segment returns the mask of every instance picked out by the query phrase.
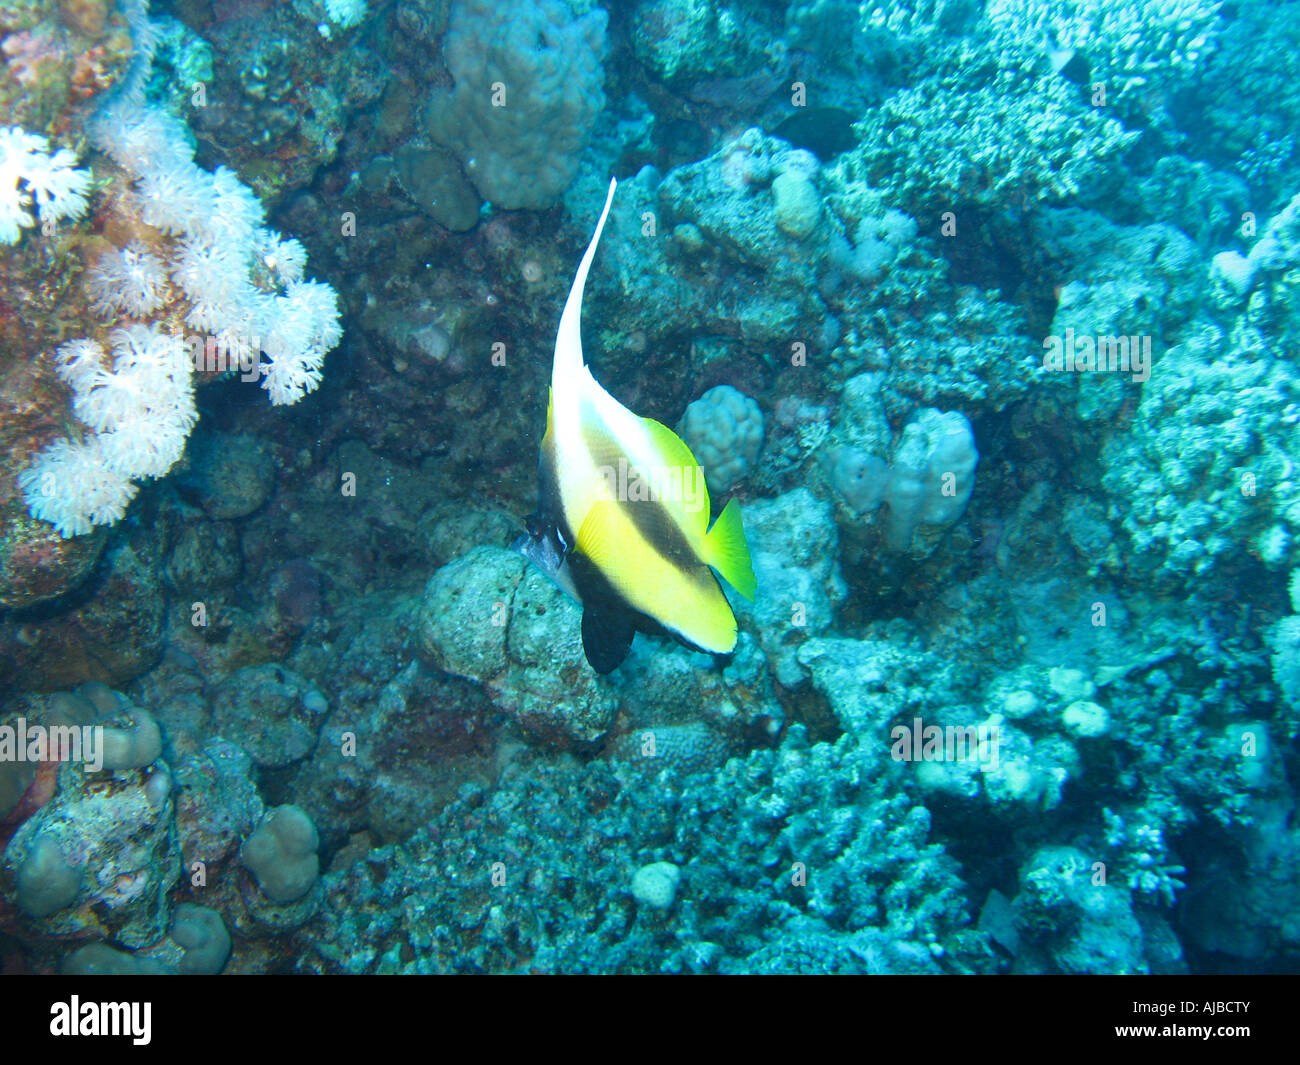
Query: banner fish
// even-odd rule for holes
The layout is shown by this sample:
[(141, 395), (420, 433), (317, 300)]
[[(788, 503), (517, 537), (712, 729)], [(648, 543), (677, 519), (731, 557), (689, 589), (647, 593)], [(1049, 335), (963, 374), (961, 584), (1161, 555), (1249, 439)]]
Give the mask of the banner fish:
[(738, 624), (714, 571), (751, 601), (757, 585), (737, 503), (733, 498), (710, 527), (710, 502), (703, 471), (685, 443), (668, 426), (632, 413), (598, 384), (585, 364), (580, 337), (581, 306), (586, 279), (618, 185), (612, 179), (603, 211), (574, 279), (557, 332), (546, 427), (539, 460), (540, 502), (527, 534), (514, 545), (584, 607), (581, 630), (585, 654), (595, 672), (606, 674), (623, 662), (636, 631), (670, 635), (694, 649), (722, 657), (734, 652)]

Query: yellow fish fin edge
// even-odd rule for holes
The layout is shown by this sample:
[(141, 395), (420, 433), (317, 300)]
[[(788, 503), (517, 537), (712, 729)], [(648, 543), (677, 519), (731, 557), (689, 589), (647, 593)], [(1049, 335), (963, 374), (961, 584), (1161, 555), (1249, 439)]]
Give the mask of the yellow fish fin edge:
[(662, 459), (667, 465), (696, 466), (700, 465), (686, 443), (671, 429), (662, 423), (647, 417), (641, 417), (640, 420), (651, 438)]
[(693, 523), (698, 523), (698, 532), (702, 534), (708, 527), (710, 516), (710, 501), (703, 470), (687, 444), (669, 427), (651, 418), (641, 416), (640, 420), (650, 439), (665, 469), (694, 469), (694, 481), (688, 486), (683, 479), (683, 492), (693, 491), (697, 498), (681, 500), (687, 512), (693, 516)]
[(705, 538), (704, 547), (704, 560), (749, 601), (754, 601), (757, 589), (757, 582), (744, 532), (740, 508), (737, 500), (733, 498), (728, 502)]

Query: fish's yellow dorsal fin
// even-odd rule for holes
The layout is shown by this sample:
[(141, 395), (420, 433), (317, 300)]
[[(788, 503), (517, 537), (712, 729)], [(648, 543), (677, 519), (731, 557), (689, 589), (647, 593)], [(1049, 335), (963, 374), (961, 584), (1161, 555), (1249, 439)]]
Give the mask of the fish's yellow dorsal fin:
[(710, 516), (710, 501), (702, 467), (687, 445), (673, 430), (653, 419), (641, 416), (640, 421), (647, 433), (658, 456), (658, 461), (666, 469), (695, 470), (690, 478), (682, 477), (683, 494), (691, 493), (692, 497), (679, 500), (683, 505), (682, 509), (691, 516), (691, 522), (702, 535), (707, 529)]
[(580, 331), (581, 307), (586, 280), (611, 207), (617, 185), (617, 179), (611, 178), (606, 200), (594, 233), (577, 269), (561, 318), (557, 334), (553, 365), (552, 388), (560, 387), (566, 382), (577, 382), (584, 365)]
[(733, 498), (727, 504), (705, 538), (704, 560), (749, 601), (754, 601), (757, 589), (757, 582), (744, 532), (740, 510), (737, 500)]

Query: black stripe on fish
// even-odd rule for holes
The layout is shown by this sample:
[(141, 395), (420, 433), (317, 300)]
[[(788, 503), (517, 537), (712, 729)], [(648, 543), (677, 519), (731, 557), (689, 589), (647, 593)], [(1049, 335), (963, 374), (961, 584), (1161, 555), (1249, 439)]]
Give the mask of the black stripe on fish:
[[(570, 571), (584, 608), (583, 635), (585, 652), (589, 662), (598, 672), (607, 673), (618, 666), (630, 649), (630, 643), (608, 669), (602, 669), (597, 660), (604, 664), (612, 657), (612, 647), (622, 638), (625, 623), (618, 615), (625, 615), (634, 630), (649, 635), (670, 637), (691, 651), (706, 654), (712, 654), (652, 618), (632, 608), (609, 582), (596, 565), (580, 554), (569, 555)], [(717, 663), (724, 664), (730, 661), (731, 656), (711, 655)], [(587, 644), (588, 632), (600, 637), (590, 649)], [(594, 611), (595, 616), (589, 626), (586, 616), (588, 611)], [(706, 570), (707, 579), (714, 580), (711, 573)]]
[(677, 569), (694, 583), (703, 584), (710, 578), (707, 568), (691, 546), (670, 513), (662, 503), (651, 501), (620, 501), (620, 505), (644, 539)]
[[(701, 582), (705, 575), (701, 570), (707, 569), (664, 504), (656, 499), (617, 499), (617, 491), (615, 500), (647, 542), (684, 574), (694, 581)], [(629, 463), (625, 454), (603, 429), (594, 415), (583, 426), (582, 439), (596, 471), (608, 471), (617, 488), (627, 487), (637, 478), (647, 491), (654, 482)], [(620, 483), (619, 476), (621, 470), (626, 470)]]

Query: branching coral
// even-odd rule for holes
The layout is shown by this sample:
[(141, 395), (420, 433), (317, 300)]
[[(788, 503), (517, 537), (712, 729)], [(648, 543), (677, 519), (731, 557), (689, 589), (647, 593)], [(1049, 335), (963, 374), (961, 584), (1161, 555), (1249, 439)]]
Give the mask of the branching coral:
[(862, 146), (858, 151), (867, 180), (875, 186), (887, 179), (898, 187), (904, 208), (931, 217), (937, 209), (1066, 199), (1076, 195), (1136, 139), (1114, 119), (1080, 104), (1075, 86), (1048, 75), (1029, 80), (1019, 71), (1001, 70), (986, 84), (975, 88), (959, 78), (946, 78), (895, 94), (859, 122)]
[(1122, 3), (1103, 0), (990, 0), (985, 13), (1004, 46), (1040, 49), (1055, 53), (1057, 65), (1064, 63), (1067, 55), (1079, 54), (1086, 60), (1091, 81), (1105, 84), (1115, 98), (1129, 97), (1125, 115), (1135, 114), (1134, 91), (1150, 83), (1168, 85), (1194, 71), (1212, 51), (1219, 26), (1219, 0), (1128, 0)]

